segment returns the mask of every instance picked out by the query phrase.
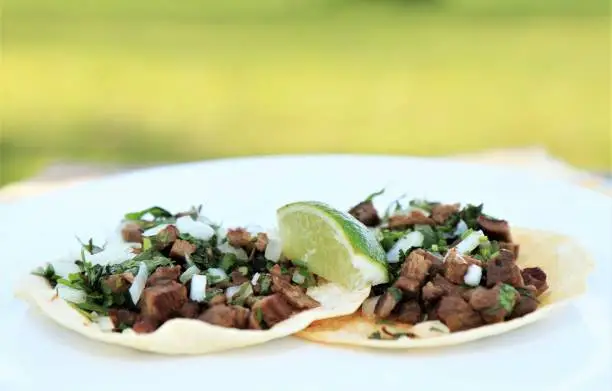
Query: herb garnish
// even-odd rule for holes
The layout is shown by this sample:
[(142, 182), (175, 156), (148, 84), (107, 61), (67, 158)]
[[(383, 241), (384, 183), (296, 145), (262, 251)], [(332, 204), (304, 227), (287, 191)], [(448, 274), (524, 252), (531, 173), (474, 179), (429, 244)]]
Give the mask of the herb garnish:
[(482, 214), (483, 206), (485, 205), (481, 204), (476, 206), (471, 204), (467, 204), (460, 212), (461, 219), (465, 222), (468, 228), (474, 229), (478, 229), (478, 225), (477, 221), (478, 217)]
[(53, 265), (47, 263), (45, 267), (39, 267), (34, 270), (31, 274), (45, 278), (51, 286), (54, 289), (60, 276), (56, 274)]

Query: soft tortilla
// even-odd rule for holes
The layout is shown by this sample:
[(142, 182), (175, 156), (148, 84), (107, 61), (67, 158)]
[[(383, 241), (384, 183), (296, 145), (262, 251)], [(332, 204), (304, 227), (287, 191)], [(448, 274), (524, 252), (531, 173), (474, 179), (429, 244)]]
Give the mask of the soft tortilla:
[(370, 287), (358, 291), (350, 292), (334, 284), (328, 283), (308, 289), (308, 294), (320, 302), (321, 307), (301, 312), (267, 330), (240, 330), (215, 326), (198, 320), (188, 319), (173, 319), (165, 323), (157, 330), (150, 334), (137, 334), (130, 330), (119, 333), (101, 331), (98, 325), (89, 321), (62, 299), (55, 297), (55, 292), (43, 278), (29, 275), (18, 287), (16, 295), (36, 305), (44, 314), (63, 326), (92, 339), (112, 344), (120, 345), (140, 350), (165, 354), (201, 354), (260, 344), (267, 341), (287, 336), (305, 328), (314, 321), (354, 313), (369, 294)]
[[(399, 349), (437, 347), (460, 344), (504, 333), (534, 322), (547, 316), (554, 310), (586, 292), (587, 277), (594, 267), (593, 261), (584, 249), (570, 238), (556, 234), (539, 231), (522, 229), (513, 231), (513, 240), (521, 245), (518, 263), (521, 267), (539, 266), (547, 273), (549, 290), (538, 298), (541, 303), (539, 309), (523, 317), (501, 323), (449, 334), (433, 332), (422, 338), (402, 338), (395, 340), (376, 340), (367, 338), (373, 332), (380, 331), (382, 325), (362, 317), (359, 313), (338, 318), (318, 321), (296, 335), (302, 338), (319, 342), (380, 348)], [(386, 324), (393, 332), (413, 330), (410, 325)], [(414, 330), (417, 335), (421, 335)]]

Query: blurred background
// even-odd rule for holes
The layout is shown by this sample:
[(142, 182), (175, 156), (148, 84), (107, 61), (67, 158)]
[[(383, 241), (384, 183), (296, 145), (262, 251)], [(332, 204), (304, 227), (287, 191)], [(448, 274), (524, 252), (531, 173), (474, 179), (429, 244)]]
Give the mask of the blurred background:
[(440, 155), (488, 149), (537, 145), (579, 167), (602, 171), (610, 170), (610, 3), (606, 0), (209, 0), (5, 0), (2, 18), (2, 75), (0, 159), (0, 185), (25, 178), (54, 162), (79, 161), (138, 165), (256, 154), (322, 152), (352, 152), (424, 155)]

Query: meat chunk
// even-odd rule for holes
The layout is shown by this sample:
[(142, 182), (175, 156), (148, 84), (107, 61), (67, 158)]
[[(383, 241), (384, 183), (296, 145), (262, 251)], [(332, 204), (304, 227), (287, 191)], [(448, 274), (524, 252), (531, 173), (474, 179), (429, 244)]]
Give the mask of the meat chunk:
[(436, 275), (431, 281), (436, 287), (441, 288), (444, 292), (443, 296), (460, 296), (466, 291), (471, 288), (466, 287), (462, 285), (457, 285), (452, 283), (446, 279), (441, 275)]
[(268, 244), (269, 239), (266, 233), (258, 233), (254, 245), (256, 250), (260, 252), (266, 251), (265, 250)]
[(321, 305), (320, 303), (309, 296), (303, 291), (301, 287), (293, 285), (280, 277), (280, 276), (273, 274), (272, 277), (272, 290), (283, 295), (286, 300), (294, 307), (301, 310), (315, 308)]
[(431, 218), (419, 211), (413, 211), (406, 215), (398, 215), (390, 217), (387, 225), (389, 229), (402, 229), (419, 224), (420, 225), (435, 225), (435, 221)]
[(535, 311), (538, 307), (539, 303), (536, 298), (536, 294), (537, 290), (535, 286), (529, 285), (524, 288), (518, 290), (520, 295), (512, 312), (510, 318), (512, 319), (523, 316), (527, 314)]
[(209, 306), (213, 306), (217, 305), (226, 304), (227, 302), (227, 298), (225, 294), (221, 293), (214, 296), (208, 301)]
[(424, 282), (427, 276), (432, 263), (430, 259), (421, 252), (412, 251), (408, 256), (401, 268), (399, 277), (394, 286), (400, 289), (409, 296), (413, 297), (417, 297)]
[(431, 261), (431, 266), (429, 271), (429, 275), (432, 276), (438, 273), (443, 273), (443, 269), (444, 265), (443, 258), (437, 255), (423, 249), (417, 249), (412, 251), (412, 252), (423, 256)]
[(231, 281), (233, 285), (239, 285), (249, 281), (251, 281), (239, 271), (235, 270), (230, 273), (230, 275)]
[(145, 316), (139, 316), (132, 327), (133, 331), (140, 334), (150, 333), (156, 330), (161, 323), (157, 319)]
[(381, 318), (385, 318), (389, 317), (395, 308), (399, 303), (402, 299), (402, 295), (401, 291), (397, 288), (391, 287), (380, 297), (375, 306), (374, 313), (377, 317)]
[(482, 325), (483, 321), (481, 317), (464, 299), (459, 296), (446, 296), (441, 299), (436, 311), (437, 318), (441, 321), (452, 331), (458, 331), (470, 329)]
[(397, 319), (399, 322), (413, 324), (413, 325), (417, 323), (421, 320), (422, 314), (421, 308), (417, 300), (410, 300), (401, 304), (400, 303)]
[(501, 249), (505, 249), (511, 251), (514, 255), (514, 259), (518, 258), (520, 249), (520, 245), (518, 243), (500, 242), (499, 241), (499, 245)]
[(277, 293), (264, 297), (253, 305), (251, 311), (256, 316), (261, 316), (268, 327), (271, 327), (288, 318), (295, 312), (294, 308), (288, 303), (284, 296), (278, 293)]
[(190, 256), (192, 254), (196, 251), (196, 245), (193, 244), (185, 240), (177, 239), (173, 244), (170, 251), (170, 256), (171, 258), (183, 261), (185, 260), (186, 256)]
[(446, 257), (446, 261), (444, 263), (444, 277), (451, 282), (459, 285), (464, 283), (464, 277), (467, 272), (469, 265), (473, 264), (480, 266), (483, 264), (477, 259), (459, 254), (453, 247), (449, 251)]
[(274, 276), (276, 276), (290, 284), (291, 281), (291, 274), (288, 273), (283, 275), (281, 267), (277, 264), (270, 269), (270, 274)]
[(142, 235), (143, 231), (137, 224), (133, 223), (127, 223), (122, 227), (121, 232), (122, 238), (125, 242), (142, 243)]
[(243, 307), (238, 306), (216, 305), (204, 311), (198, 318), (201, 321), (222, 327), (243, 329), (247, 327), (250, 311)]
[(548, 289), (547, 281), (547, 275), (543, 270), (538, 267), (524, 268), (521, 274), (524, 280), (525, 285), (531, 285), (535, 287), (536, 291), (535, 295), (539, 296), (543, 293)]
[(168, 283), (172, 281), (177, 281), (181, 273), (181, 267), (177, 265), (178, 266), (159, 267), (155, 270), (153, 274), (149, 277), (147, 281), (147, 285), (150, 286), (164, 284)]
[(109, 309), (109, 316), (116, 330), (121, 330), (127, 327), (132, 327), (136, 321), (138, 314), (134, 312), (128, 310), (122, 309)]
[(432, 212), (431, 216), (434, 221), (438, 224), (444, 224), (449, 217), (454, 214), (459, 212), (460, 204), (437, 204), (432, 208)]
[(512, 312), (519, 297), (519, 295), (515, 288), (507, 284), (499, 283), (492, 288), (488, 289), (481, 287), (476, 288), (471, 295), (469, 302), (473, 309), (479, 311), (484, 321), (488, 324), (502, 322)]
[(446, 290), (442, 287), (438, 285), (434, 285), (434, 283), (430, 281), (422, 288), (422, 299), (427, 303), (435, 302), (444, 295), (446, 294)]
[(127, 271), (126, 273), (118, 274), (111, 275), (103, 280), (103, 284), (109, 288), (111, 292), (117, 294), (124, 293), (128, 291), (131, 285), (131, 281), (133, 281), (133, 275)]
[(250, 233), (246, 229), (242, 228), (237, 228), (235, 229), (229, 229), (227, 235), (228, 241), (231, 246), (238, 248), (245, 247), (252, 243), (251, 242), (252, 238)]
[(349, 210), (349, 213), (362, 223), (367, 226), (374, 227), (380, 224), (381, 220), (371, 200), (367, 200), (369, 201), (364, 201), (358, 204)]
[(482, 214), (476, 219), (478, 224), (485, 234), (490, 240), (494, 240), (502, 242), (511, 243), (512, 241), (510, 227), (507, 221), (492, 218)]
[(192, 301), (188, 301), (190, 302), (186, 302), (178, 311), (177, 313), (178, 317), (195, 319), (199, 316), (201, 311), (199, 303)]
[(175, 281), (171, 281), (165, 284), (160, 284), (144, 289), (140, 303), (142, 316), (150, 317), (163, 322), (176, 312), (180, 310), (183, 305), (187, 302), (187, 290), (185, 286)]
[(169, 225), (157, 233), (153, 241), (153, 246), (159, 250), (163, 250), (170, 246), (178, 239), (179, 233), (178, 229), (173, 225)]
[(513, 253), (507, 250), (501, 249), (499, 255), (489, 261), (486, 266), (486, 281), (487, 287), (492, 287), (498, 283), (505, 283), (515, 287), (523, 287), (524, 283), (520, 268), (516, 265)]

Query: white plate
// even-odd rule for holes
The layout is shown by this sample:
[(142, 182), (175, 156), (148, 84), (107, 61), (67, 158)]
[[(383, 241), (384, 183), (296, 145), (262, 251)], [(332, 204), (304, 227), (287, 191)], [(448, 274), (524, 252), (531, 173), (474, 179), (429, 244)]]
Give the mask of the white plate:
[[(325, 156), (317, 157), (276, 157), (229, 160), (165, 167), (116, 176), (0, 206), (0, 242), (2, 269), (0, 276), (0, 390), (165, 390), (298, 390), (465, 389), (515, 390), (608, 389), (611, 379), (610, 338), (612, 205), (610, 198), (560, 182), (542, 179), (523, 172), (441, 160), (383, 157)], [(305, 199), (321, 200), (345, 209), (381, 187), (387, 187), (389, 195), (381, 204), (400, 194), (444, 201), (485, 202), (486, 212), (509, 219), (514, 225), (551, 230), (571, 235), (592, 251), (598, 265), (590, 280), (588, 294), (550, 319), (495, 338), (438, 350), (395, 352), (318, 345), (290, 337), (261, 346), (199, 357), (169, 357), (145, 354), (88, 340), (58, 326), (12, 298), (12, 285), (19, 274), (63, 254), (75, 244), (74, 235), (101, 237), (114, 229), (125, 211), (138, 210), (155, 204), (176, 210), (202, 203), (205, 215), (230, 225), (256, 223), (265, 227), (274, 224), (274, 209), (287, 202)]]

